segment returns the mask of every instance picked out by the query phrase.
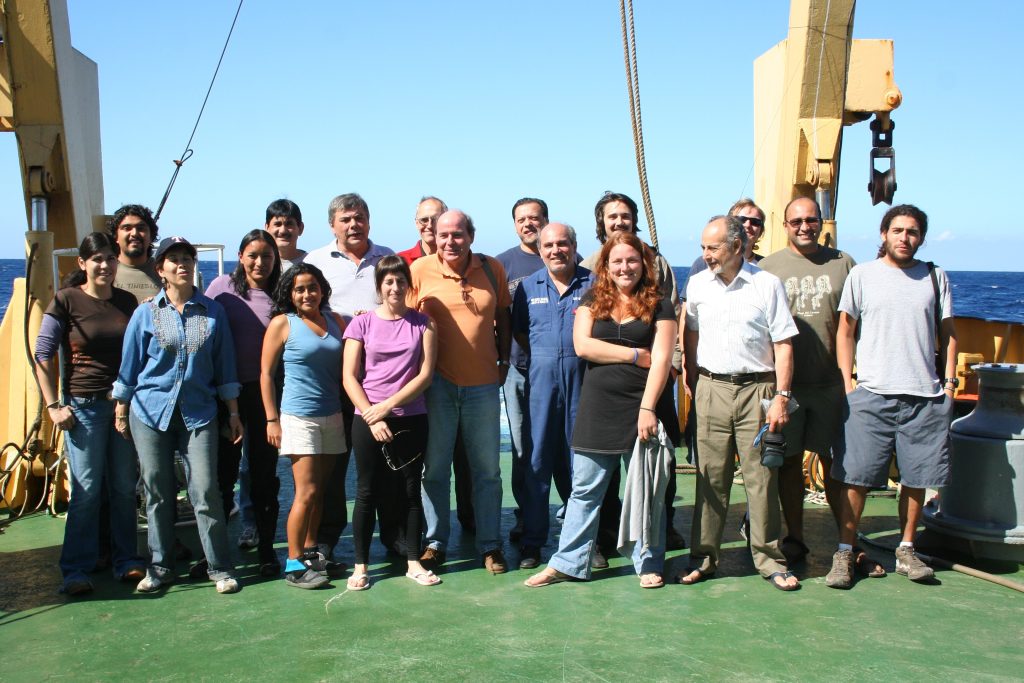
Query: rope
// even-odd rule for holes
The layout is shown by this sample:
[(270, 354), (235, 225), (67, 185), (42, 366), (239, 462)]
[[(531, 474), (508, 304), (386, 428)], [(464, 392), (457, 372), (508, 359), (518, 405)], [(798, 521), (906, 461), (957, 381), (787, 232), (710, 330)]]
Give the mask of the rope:
[(229, 44), (243, 4), (244, 0), (240, 0), (215, 69), (191, 134), (180, 159), (174, 160), (175, 168), (169, 183), (154, 215), (154, 221), (158, 221), (162, 211), (167, 201), (181, 169), (185, 162), (190, 159), (193, 154), (191, 145), (206, 107), (224, 57)]
[(630, 113), (638, 173), (645, 213), (650, 231), (652, 244), (657, 251), (658, 241), (655, 220), (651, 201), (647, 175), (643, 137), (638, 73), (637, 63), (633, 6), (632, 0), (628, 0), (628, 28), (626, 10), (627, 0), (620, 0), (620, 12), (627, 86), (629, 97)]

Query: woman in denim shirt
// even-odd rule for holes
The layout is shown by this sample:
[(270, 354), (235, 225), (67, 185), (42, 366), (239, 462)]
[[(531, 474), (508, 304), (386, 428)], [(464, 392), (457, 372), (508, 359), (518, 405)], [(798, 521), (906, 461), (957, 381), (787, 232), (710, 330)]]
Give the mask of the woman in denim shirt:
[(188, 493), (195, 511), (199, 535), (208, 566), (208, 574), (219, 593), (234, 593), (240, 589), (231, 559), (223, 504), (217, 483), (217, 397), (228, 405), (230, 437), (237, 442), (242, 436), (237, 399), (241, 387), (236, 380), (234, 344), (224, 309), (193, 286), (197, 250), (182, 237), (164, 238), (154, 256), (154, 264), (165, 286), (155, 297), (137, 308), (126, 331), (121, 367), (112, 394), (118, 401), (115, 413), (115, 428), (126, 438), (133, 438), (138, 452), (147, 499), (148, 540), (152, 559), (146, 576), (137, 586), (139, 592), (154, 592), (174, 581), (174, 518), (176, 502), (175, 450), (184, 458), (188, 480)]
[[(78, 270), (69, 276), (46, 311), (36, 343), (36, 373), (52, 424), (65, 431), (64, 445), (70, 471), (71, 493), (60, 562), (63, 579), (61, 591), (71, 595), (87, 593), (94, 589), (88, 575), (97, 565), (101, 498), (104, 479), (109, 493), (112, 558), (115, 577), (127, 581), (137, 581), (145, 577), (144, 561), (137, 555), (135, 493), (137, 477), (134, 448), (114, 431), (114, 404), (109, 393), (120, 362), (123, 333), (137, 304), (133, 294), (112, 286), (118, 263), (118, 245), (105, 233), (88, 234), (79, 247)], [(59, 346), (64, 352), (63, 403), (58, 399), (56, 357)]]

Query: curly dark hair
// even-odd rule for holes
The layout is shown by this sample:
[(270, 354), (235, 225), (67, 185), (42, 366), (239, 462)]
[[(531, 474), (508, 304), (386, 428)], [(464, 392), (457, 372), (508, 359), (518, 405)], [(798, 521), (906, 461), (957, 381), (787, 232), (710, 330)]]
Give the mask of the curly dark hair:
[(331, 287), (326, 278), (318, 267), (307, 263), (300, 263), (292, 266), (282, 275), (273, 293), (274, 305), (272, 313), (272, 317), (283, 314), (295, 313), (296, 309), (292, 301), (292, 291), (294, 287), (294, 281), (297, 276), (304, 274), (312, 275), (317, 281), (321, 289), (322, 297), (320, 308), (322, 312), (327, 307), (332, 291)]
[(149, 229), (151, 242), (149, 252), (150, 257), (158, 244), (158, 227), (150, 209), (140, 204), (127, 204), (120, 207), (111, 217), (107, 222), (107, 228), (108, 232), (115, 242), (117, 241), (117, 230), (121, 222), (128, 216), (134, 216), (143, 220), (147, 225)]

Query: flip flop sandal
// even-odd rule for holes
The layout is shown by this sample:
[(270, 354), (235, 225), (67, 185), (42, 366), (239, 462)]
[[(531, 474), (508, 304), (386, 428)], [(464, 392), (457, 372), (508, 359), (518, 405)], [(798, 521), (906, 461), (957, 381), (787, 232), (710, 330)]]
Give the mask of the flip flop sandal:
[(869, 578), (881, 578), (887, 575), (885, 568), (879, 563), (871, 558), (862, 548), (854, 547), (853, 550), (855, 560), (854, 565), (855, 570), (858, 575)]
[[(685, 573), (677, 575), (675, 579), (676, 583), (684, 585), (694, 585), (710, 578), (711, 574), (706, 574), (702, 571), (698, 569), (687, 569)], [(693, 573), (697, 573), (697, 577), (689, 581), (683, 580), (688, 577)]]
[[(524, 581), (524, 586), (536, 588), (549, 586), (558, 583), (571, 581), (574, 578), (569, 575), (553, 569), (554, 574), (547, 573), (546, 570), (535, 575)], [(532, 582), (539, 577), (540, 581)]]
[[(347, 579), (346, 583), (348, 590), (355, 591), (361, 591), (370, 588), (370, 582), (369, 577), (365, 574), (354, 574)], [(364, 579), (366, 583), (360, 584), (359, 582)]]
[(443, 582), (431, 571), (424, 572), (418, 572), (414, 573), (410, 572), (406, 573), (406, 577), (412, 580), (422, 586), (433, 586), (438, 585)]
[(787, 592), (798, 590), (802, 586), (798, 583), (794, 585), (780, 584), (775, 581), (776, 577), (785, 580), (796, 577), (790, 570), (785, 572), (775, 572), (764, 578), (775, 588), (782, 591)]
[(640, 576), (640, 586), (644, 589), (655, 589), (664, 587), (665, 583), (663, 578), (660, 574), (654, 573), (648, 573)]

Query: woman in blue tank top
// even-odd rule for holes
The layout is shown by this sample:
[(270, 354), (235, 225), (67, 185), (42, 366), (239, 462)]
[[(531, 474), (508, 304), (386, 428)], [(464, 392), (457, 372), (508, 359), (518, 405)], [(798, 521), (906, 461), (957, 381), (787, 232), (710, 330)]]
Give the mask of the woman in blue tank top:
[[(294, 499), (287, 522), (288, 554), (284, 577), (289, 586), (311, 589), (327, 585), (329, 580), (319, 569), (316, 539), (322, 508), (323, 484), (333, 467), (337, 455), (346, 449), (340, 394), (343, 319), (325, 308), (332, 290), (320, 270), (310, 264), (297, 264), (283, 275), (275, 293), (275, 315), (268, 326), (263, 345), (261, 368), (261, 391), (267, 418), (267, 440), (291, 460), (295, 489)], [(280, 362), (284, 365), (284, 384), (279, 411), (275, 380)]]

